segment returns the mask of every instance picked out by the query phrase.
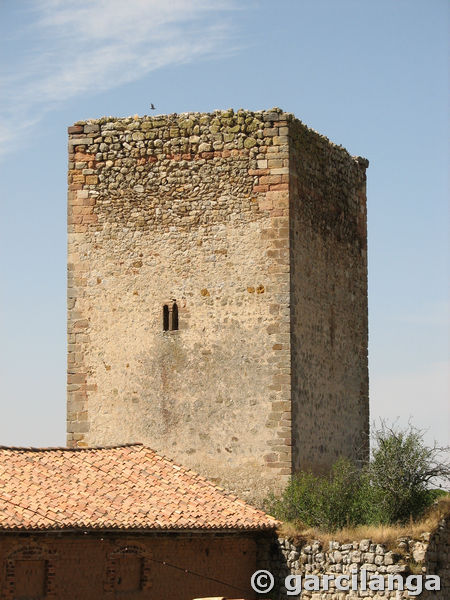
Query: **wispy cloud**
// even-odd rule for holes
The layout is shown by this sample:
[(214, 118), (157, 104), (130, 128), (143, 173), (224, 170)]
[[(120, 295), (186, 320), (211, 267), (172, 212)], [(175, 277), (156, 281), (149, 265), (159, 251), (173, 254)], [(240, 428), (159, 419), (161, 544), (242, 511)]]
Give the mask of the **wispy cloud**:
[(154, 70), (165, 66), (190, 62), (198, 58), (218, 55), (230, 52), (231, 29), (223, 17), (224, 13), (237, 8), (233, 0), (172, 0), (165, 2), (158, 0), (34, 0), (30, 5), (27, 24), (14, 32), (16, 37), (28, 50), (9, 57), (8, 65), (3, 67), (0, 82), (2, 97), (0, 108), (0, 153), (32, 128), (41, 120), (45, 113), (66, 101), (86, 93), (97, 93), (139, 79)]

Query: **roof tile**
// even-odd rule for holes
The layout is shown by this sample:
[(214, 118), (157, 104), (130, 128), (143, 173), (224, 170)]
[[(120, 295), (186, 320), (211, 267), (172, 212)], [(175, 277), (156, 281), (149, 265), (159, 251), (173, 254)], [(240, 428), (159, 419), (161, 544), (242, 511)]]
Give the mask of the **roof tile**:
[(140, 444), (122, 446), (78, 449), (60, 448), (37, 449), (0, 447), (0, 530), (103, 529), (175, 530), (264, 530), (276, 528), (278, 521), (213, 484), (195, 472), (180, 466)]

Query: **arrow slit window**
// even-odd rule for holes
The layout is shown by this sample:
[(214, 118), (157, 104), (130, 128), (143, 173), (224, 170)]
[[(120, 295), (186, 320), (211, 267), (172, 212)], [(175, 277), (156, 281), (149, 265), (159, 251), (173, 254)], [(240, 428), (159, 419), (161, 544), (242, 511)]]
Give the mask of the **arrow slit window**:
[(163, 304), (163, 331), (174, 331), (179, 329), (178, 307), (175, 301), (171, 304)]

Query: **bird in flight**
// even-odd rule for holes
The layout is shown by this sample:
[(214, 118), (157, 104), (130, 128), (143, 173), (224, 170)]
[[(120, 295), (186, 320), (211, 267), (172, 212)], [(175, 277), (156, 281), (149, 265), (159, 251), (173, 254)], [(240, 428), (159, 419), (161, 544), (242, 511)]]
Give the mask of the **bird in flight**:
[(152, 102), (150, 106), (151, 110), (155, 110), (155, 107), (153, 103)]

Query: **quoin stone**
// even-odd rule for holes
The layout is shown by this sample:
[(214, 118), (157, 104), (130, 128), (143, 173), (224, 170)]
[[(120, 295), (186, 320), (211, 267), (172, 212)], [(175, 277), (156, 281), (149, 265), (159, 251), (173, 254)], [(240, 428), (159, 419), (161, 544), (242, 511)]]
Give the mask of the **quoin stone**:
[(352, 155), (277, 107), (268, 111), (226, 110), (208, 114), (194, 113), (81, 121), (69, 128), (68, 261), (68, 445), (79, 446), (142, 442), (254, 501), (282, 488), (291, 474), (299, 468), (326, 471), (339, 456), (365, 460), (368, 450), (366, 176), (367, 160)]

